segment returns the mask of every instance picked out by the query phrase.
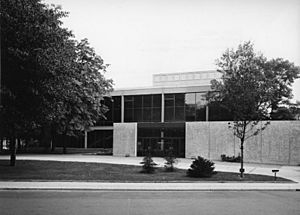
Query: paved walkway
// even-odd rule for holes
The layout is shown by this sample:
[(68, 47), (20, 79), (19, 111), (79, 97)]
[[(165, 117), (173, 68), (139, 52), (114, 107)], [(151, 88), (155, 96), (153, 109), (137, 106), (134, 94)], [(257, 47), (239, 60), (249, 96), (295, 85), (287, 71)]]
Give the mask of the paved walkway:
[[(109, 183), (87, 182), (52, 182), (47, 181), (31, 182), (0, 181), (0, 189), (84, 189), (107, 190), (300, 190), (300, 166), (265, 165), (261, 164), (253, 164), (245, 163), (245, 173), (269, 175), (273, 176), (272, 169), (278, 169), (279, 171), (278, 176), (286, 178), (294, 181), (297, 183), (239, 183), (235, 182), (231, 183), (210, 183), (206, 182), (196, 183)], [(37, 160), (60, 161), (83, 162), (106, 163), (116, 164), (139, 165), (142, 159), (141, 157), (118, 157), (80, 154), (60, 155), (26, 155), (18, 155), (16, 160)], [(232, 163), (215, 161), (215, 171), (239, 172), (240, 164), (238, 163)], [(190, 159), (178, 159), (179, 161), (176, 167), (182, 169), (188, 169), (193, 160)], [(164, 166), (164, 158), (153, 158), (156, 163), (160, 166)], [(9, 156), (0, 156), (0, 159), (9, 159)]]

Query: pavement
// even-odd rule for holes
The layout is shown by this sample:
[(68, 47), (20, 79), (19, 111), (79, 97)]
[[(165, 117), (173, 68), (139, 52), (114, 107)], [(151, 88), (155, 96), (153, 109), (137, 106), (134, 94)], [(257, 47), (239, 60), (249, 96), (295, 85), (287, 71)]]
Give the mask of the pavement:
[[(177, 190), (194, 191), (218, 191), (229, 190), (233, 191), (248, 190), (281, 190), (300, 191), (300, 166), (292, 166), (276, 165), (245, 163), (245, 173), (274, 176), (273, 169), (279, 169), (277, 176), (289, 179), (295, 182), (287, 183), (265, 182), (261, 183), (251, 182), (245, 182), (241, 183), (237, 182), (203, 182), (175, 183), (171, 182), (167, 183), (123, 183), (91, 182), (65, 181), (0, 181), (0, 190), (13, 190), (17, 189), (42, 190), (150, 190), (162, 190), (173, 191)], [(117, 164), (136, 165), (141, 165), (142, 157), (126, 157), (104, 156), (83, 154), (51, 155), (24, 154), (17, 156), (17, 160), (32, 160), (55, 161), (84, 162)], [(215, 161), (215, 171), (232, 172), (239, 172), (240, 164), (238, 163), (234, 163)], [(193, 160), (190, 159), (181, 158), (176, 165), (177, 168), (184, 169), (188, 169)], [(159, 166), (164, 166), (164, 158), (152, 158)], [(0, 156), (0, 159), (9, 159), (9, 156)]]

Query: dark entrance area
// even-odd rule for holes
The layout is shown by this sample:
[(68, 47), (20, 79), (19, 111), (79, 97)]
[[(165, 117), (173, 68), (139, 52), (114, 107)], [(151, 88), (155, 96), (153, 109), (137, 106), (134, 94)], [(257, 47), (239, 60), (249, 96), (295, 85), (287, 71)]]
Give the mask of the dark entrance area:
[(88, 132), (88, 148), (112, 148), (113, 142), (113, 131), (111, 130), (94, 130), (96, 131), (92, 131)]
[(138, 123), (138, 128), (137, 151), (137, 156), (145, 156), (149, 151), (152, 155), (150, 156), (163, 157), (170, 151), (174, 153), (176, 157), (185, 157), (185, 123)]

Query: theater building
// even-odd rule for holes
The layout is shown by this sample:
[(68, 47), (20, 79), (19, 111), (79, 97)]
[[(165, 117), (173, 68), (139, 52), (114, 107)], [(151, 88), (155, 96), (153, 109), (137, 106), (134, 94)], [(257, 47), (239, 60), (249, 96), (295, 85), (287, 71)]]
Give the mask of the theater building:
[[(152, 156), (163, 157), (168, 150), (172, 150), (178, 157), (184, 157), (188, 158), (200, 155), (210, 159), (219, 160), (222, 153), (231, 156), (237, 156), (239, 152), (239, 141), (228, 128), (228, 121), (232, 119), (226, 112), (219, 107), (208, 106), (205, 96), (207, 92), (211, 90), (210, 83), (211, 79), (219, 79), (221, 74), (216, 71), (199, 71), (195, 72), (158, 74), (153, 75), (153, 86), (149, 87), (130, 89), (116, 89), (104, 101), (109, 110), (106, 114), (106, 120), (102, 119), (96, 126), (91, 128), (85, 132), (85, 139), (84, 146), (87, 148), (113, 148), (113, 156), (144, 156), (147, 151), (150, 151)], [(260, 162), (265, 163), (291, 163), (300, 161), (299, 155), (292, 156), (291, 152), (287, 161), (286, 154), (282, 154), (281, 143), (270, 146), (270, 141), (263, 136), (252, 139), (252, 146), (245, 149), (245, 157), (246, 161)], [(264, 132), (278, 133), (276, 129), (282, 130), (280, 122), (274, 122), (271, 129)], [(284, 126), (288, 129), (293, 125), (288, 124)], [(299, 144), (295, 142), (296, 146), (299, 153)], [(299, 122), (295, 128), (300, 128)], [(294, 146), (290, 145), (289, 152)], [(275, 123), (279, 123), (278, 127)], [(267, 156), (263, 156), (265, 152)]]

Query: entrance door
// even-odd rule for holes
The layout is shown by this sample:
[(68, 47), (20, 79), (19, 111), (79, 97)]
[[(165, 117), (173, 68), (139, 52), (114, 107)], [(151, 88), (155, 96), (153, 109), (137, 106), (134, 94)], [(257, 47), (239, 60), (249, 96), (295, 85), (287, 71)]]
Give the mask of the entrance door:
[(144, 156), (149, 153), (153, 156), (158, 157), (162, 157), (166, 156), (168, 152), (172, 151), (173, 154), (177, 157), (185, 157), (185, 124), (183, 123), (140, 123), (140, 127), (138, 123), (138, 130), (137, 153), (138, 156)]

